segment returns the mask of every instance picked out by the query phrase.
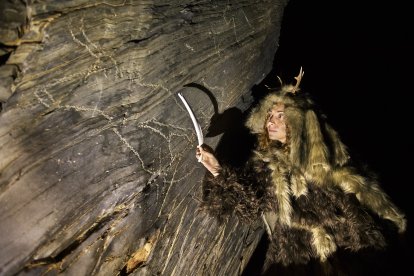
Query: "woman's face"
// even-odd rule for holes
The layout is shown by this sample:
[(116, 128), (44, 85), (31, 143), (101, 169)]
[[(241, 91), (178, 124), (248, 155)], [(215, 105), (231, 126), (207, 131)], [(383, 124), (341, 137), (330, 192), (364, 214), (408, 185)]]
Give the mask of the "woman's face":
[(266, 127), (268, 134), (270, 140), (277, 140), (283, 143), (287, 142), (286, 141), (286, 129), (285, 116), (284, 112), (285, 108), (284, 104), (275, 104), (271, 110), (269, 112), (269, 116), (266, 123)]

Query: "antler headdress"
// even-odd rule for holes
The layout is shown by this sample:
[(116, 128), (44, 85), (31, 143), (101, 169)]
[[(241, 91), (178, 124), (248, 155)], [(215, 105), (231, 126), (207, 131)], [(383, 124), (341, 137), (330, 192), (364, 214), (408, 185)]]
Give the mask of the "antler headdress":
[(256, 107), (252, 109), (248, 118), (246, 125), (253, 133), (264, 133), (263, 125), (267, 115), (269, 111), (275, 103), (282, 103), (286, 106), (292, 106), (303, 105), (305, 102), (309, 104), (309, 101), (305, 101), (299, 97), (298, 93), (300, 90), (300, 85), (304, 72), (301, 66), (299, 74), (295, 78), (296, 84), (292, 85), (292, 84), (283, 85), (283, 84), (280, 78), (279, 79), (281, 83), (281, 89), (269, 89), (269, 93)]
[(286, 122), (289, 127), (290, 161), (294, 164), (304, 167), (307, 172), (312, 173), (312, 164), (319, 164), (325, 168), (329, 167), (331, 161), (335, 164), (344, 164), (349, 158), (346, 148), (340, 140), (336, 132), (330, 127), (328, 123), (319, 119), (321, 118), (315, 109), (315, 105), (309, 96), (305, 93), (298, 93), (300, 90), (299, 86), (304, 74), (302, 67), (299, 73), (295, 78), (297, 84), (291, 85), (283, 85), (278, 89), (270, 90), (268, 95), (256, 106), (252, 109), (246, 123), (251, 132), (260, 135), (268, 135), (264, 127), (268, 112), (277, 103), (284, 104)]

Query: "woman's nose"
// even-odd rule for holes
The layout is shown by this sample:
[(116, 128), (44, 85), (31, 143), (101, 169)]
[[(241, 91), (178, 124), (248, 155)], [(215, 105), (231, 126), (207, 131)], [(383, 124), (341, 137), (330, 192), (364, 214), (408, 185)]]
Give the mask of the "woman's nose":
[(271, 119), (270, 117), (269, 123), (274, 124), (276, 124), (278, 122), (277, 118), (272, 117)]

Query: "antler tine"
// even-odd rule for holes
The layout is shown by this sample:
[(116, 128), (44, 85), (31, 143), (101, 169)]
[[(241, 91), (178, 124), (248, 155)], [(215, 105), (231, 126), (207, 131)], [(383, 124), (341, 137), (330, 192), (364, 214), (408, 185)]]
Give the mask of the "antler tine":
[(281, 78), (277, 75), (278, 81), (279, 79), (280, 86), (283, 86), (283, 82)]
[(304, 72), (302, 68), (302, 66), (300, 67), (300, 71), (298, 75), (298, 76), (295, 77), (296, 83), (296, 84), (293, 89), (292, 92), (294, 94), (299, 90), (299, 86), (301, 81), (304, 74)]

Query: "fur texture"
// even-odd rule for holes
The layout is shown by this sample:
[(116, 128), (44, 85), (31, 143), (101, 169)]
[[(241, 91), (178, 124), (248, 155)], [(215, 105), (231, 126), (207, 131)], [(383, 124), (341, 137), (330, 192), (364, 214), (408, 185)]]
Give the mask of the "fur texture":
[(229, 168), (224, 165), (222, 173), (217, 177), (207, 174), (203, 183), (203, 208), (222, 220), (226, 217), (235, 214), (245, 223), (262, 218), (264, 213), (273, 212), (275, 219), (271, 226), (266, 220), (271, 243), (267, 254), (268, 262), (278, 262), (286, 265), (292, 263), (306, 263), (312, 258), (318, 258), (323, 262), (340, 247), (355, 251), (368, 247), (380, 248), (385, 246), (385, 239), (374, 219), (376, 215), (394, 222), (401, 233), (405, 230), (406, 222), (404, 215), (390, 200), (374, 178), (363, 175), (350, 165), (350, 157), (345, 145), (341, 141), (338, 135), (325, 120), (324, 116), (317, 113), (314, 104), (307, 95), (301, 93), (295, 94), (289, 93), (294, 87), (289, 85), (271, 93), (257, 106), (253, 108), (246, 122), (246, 126), (256, 135), (266, 135), (264, 125), (269, 111), (275, 103), (283, 103), (285, 107), (285, 117), (289, 132), (287, 146), (273, 140), (266, 148), (257, 147), (246, 166), (239, 170)]

